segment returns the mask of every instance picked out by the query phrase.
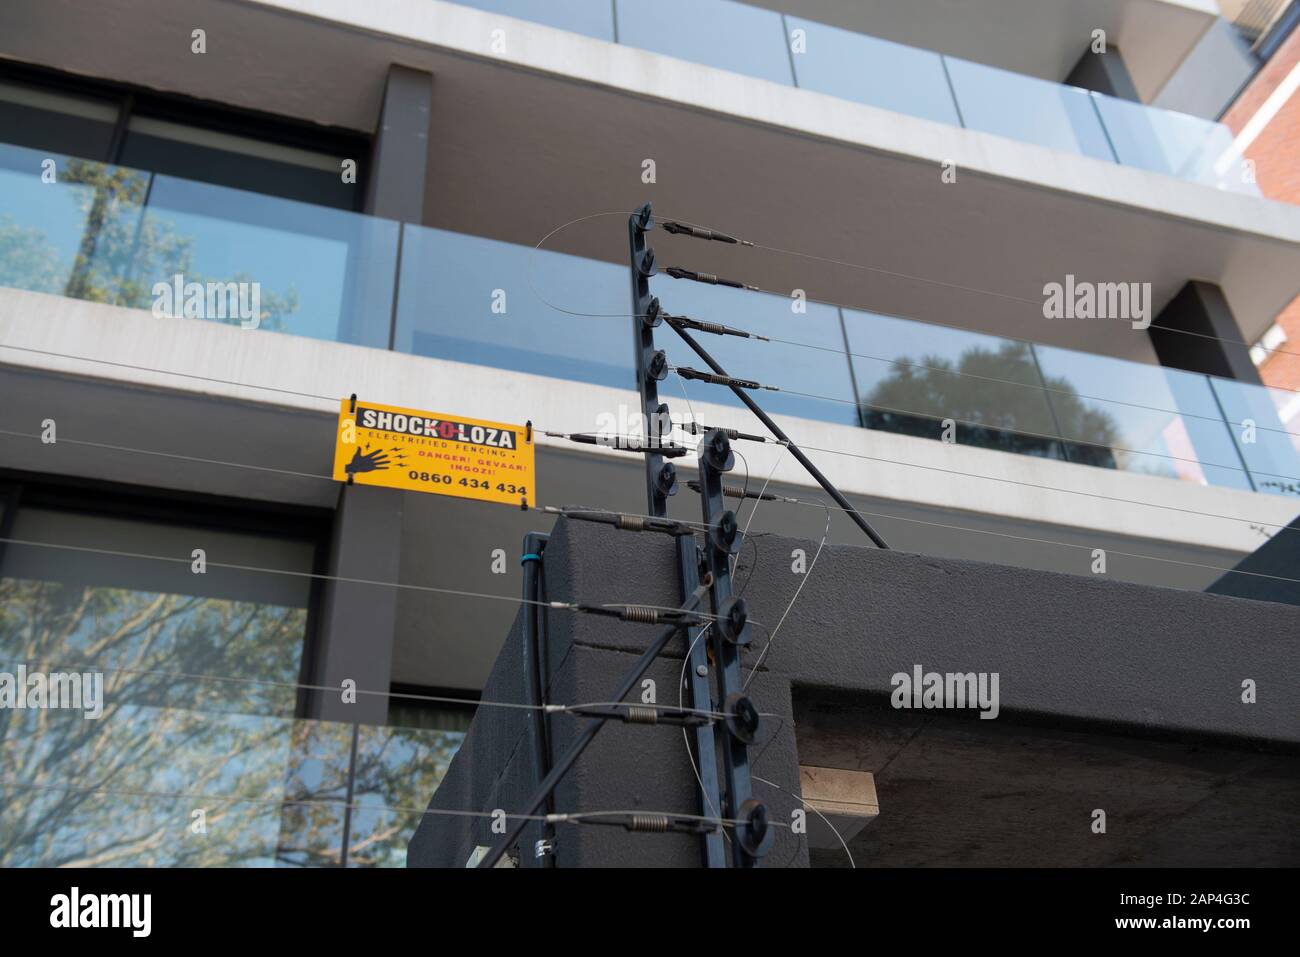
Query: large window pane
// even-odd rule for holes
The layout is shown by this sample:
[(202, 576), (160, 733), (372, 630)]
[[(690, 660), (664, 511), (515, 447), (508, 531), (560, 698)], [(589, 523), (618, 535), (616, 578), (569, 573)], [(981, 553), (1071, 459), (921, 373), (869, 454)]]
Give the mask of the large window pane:
[[(18, 507), (12, 538), (45, 545), (10, 543), (5, 550), (0, 588), (0, 673), (66, 673), (85, 677), (80, 708), (0, 710), (0, 865), (201, 866), (337, 863), (341, 854), (343, 806), (352, 745), (352, 730), (295, 720), (316, 545), (308, 538), (166, 523), (41, 505)], [(196, 574), (192, 564), (195, 548), (203, 549), (206, 568)]]
[[(89, 662), (104, 670), (124, 669), (135, 674), (117, 686), (120, 703), (194, 707), (197, 703), (216, 710), (291, 715), (296, 702), (296, 689), (305, 634), (310, 581), (301, 575), (313, 568), (314, 546), (309, 542), (155, 523), (70, 511), (24, 507), (17, 511), (12, 538), (71, 547), (62, 548), (12, 543), (5, 549), (0, 591), (0, 657), (16, 663), (43, 662), (74, 667)], [(165, 673), (216, 675), (231, 679), (228, 683), (180, 688)], [(86, 549), (173, 557), (173, 562), (73, 550)], [(194, 548), (201, 548), (210, 567), (195, 575), (190, 565)], [(249, 565), (297, 573), (277, 574), (221, 568), (219, 564)], [(203, 702), (175, 695), (204, 694)]]
[(961, 125), (939, 54), (801, 19), (786, 17), (789, 31), (805, 30), (806, 51), (792, 54), (797, 82), (800, 87), (910, 115), (954, 125)]
[(618, 41), (623, 44), (734, 72), (789, 85), (793, 83), (787, 42), (780, 14), (729, 0), (617, 0)]
[(422, 814), (465, 736), (464, 730), (440, 730), (361, 726), (358, 732), (353, 804), (349, 828), (348, 867), (405, 867), (407, 845), (419, 825)]
[(73, 95), (36, 86), (0, 80), (0, 143), (26, 147), (48, 154), (70, 154), (98, 159), (106, 158), (121, 105), (115, 98)]
[(965, 127), (1077, 154), (1110, 160), (1114, 158), (1088, 92), (1083, 90), (951, 57), (945, 57)]
[(269, 142), (144, 115), (131, 116), (118, 161), (125, 166), (346, 210), (356, 207), (358, 186), (344, 182), (341, 176), (343, 157)]

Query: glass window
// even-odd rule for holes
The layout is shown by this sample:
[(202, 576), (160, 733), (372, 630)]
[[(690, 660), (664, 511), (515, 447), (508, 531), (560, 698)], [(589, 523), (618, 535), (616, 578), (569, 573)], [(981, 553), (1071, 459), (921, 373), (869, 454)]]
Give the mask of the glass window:
[(945, 57), (964, 125), (970, 128), (1081, 155), (1114, 161), (1114, 156), (1088, 91), (952, 57)]
[(800, 87), (914, 116), (954, 125), (961, 125), (939, 54), (805, 20), (787, 17), (788, 30), (805, 30), (806, 50), (791, 53), (797, 82)]
[(542, 24), (612, 42), (614, 38), (613, 12), (611, 0), (564, 0), (560, 3), (553, 0), (456, 0), (456, 2), (488, 12)]
[(348, 867), (404, 867), (406, 862), (406, 847), (419, 824), (423, 812), (465, 737), (465, 730), (421, 729), (361, 726), (357, 739), (356, 770), (354, 781), (354, 808), (349, 824)]
[(956, 419), (954, 433), (957, 443), (1043, 457), (1063, 458), (1063, 452), (1031, 348), (1027, 343), (913, 321), (844, 309), (844, 321), (862, 408), (863, 423), (866, 427), (937, 439), (942, 437), (944, 418)]
[(0, 81), (0, 142), (58, 154), (69, 154), (102, 160), (107, 158), (120, 109), (120, 101), (116, 98), (75, 95), (31, 85)]
[(697, 63), (788, 85), (793, 83), (787, 41), (780, 14), (730, 0), (616, 0), (619, 43)]
[[(10, 543), (4, 552), (0, 599), (0, 680), (35, 673), (87, 676), (86, 689), (100, 675), (100, 693), (84, 695), (81, 709), (0, 709), (0, 866), (337, 866), (346, 841), (356, 867), (400, 864), (422, 807), (438, 783), (460, 741), (460, 732), (372, 728), (294, 718), (310, 598), (315, 543), (288, 535), (169, 524), (120, 514), (58, 508), (43, 504), (18, 507), (12, 538), (104, 550), (91, 552)], [(192, 572), (192, 549), (205, 548), (206, 572)], [(367, 808), (348, 814), (349, 773), (355, 766), (354, 802)], [(204, 836), (194, 840), (195, 809), (203, 810)], [(230, 569), (219, 564), (248, 565), (296, 574)], [(104, 551), (175, 557), (171, 563)]]
[[(217, 568), (216, 563), (251, 565), (302, 573), (312, 571), (315, 545), (310, 541), (166, 524), (79, 511), (23, 506), (16, 513), (12, 538), (83, 548), (175, 557), (173, 562), (51, 547), (11, 544), (4, 551), (0, 627), (0, 656), (73, 665), (89, 661), (106, 670), (117, 668), (222, 676), (290, 683), (298, 681), (311, 580), (300, 576)], [(207, 688), (179, 687), (163, 676), (116, 676), (114, 703), (201, 707), (224, 711), (292, 715), (298, 697), (292, 688), (234, 684)], [(209, 566), (202, 575), (191, 571), (192, 551), (202, 547)]]
[(350, 210), (356, 208), (359, 186), (343, 182), (341, 174), (343, 157), (134, 113), (129, 120), (118, 162), (126, 166), (324, 206)]

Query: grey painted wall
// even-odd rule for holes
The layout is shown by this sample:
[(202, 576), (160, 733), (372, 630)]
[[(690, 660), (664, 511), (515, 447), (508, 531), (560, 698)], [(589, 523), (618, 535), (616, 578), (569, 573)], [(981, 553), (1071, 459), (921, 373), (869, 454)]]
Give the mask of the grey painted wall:
[[(1300, 607), (1138, 585), (1111, 580), (877, 550), (828, 546), (818, 558), (791, 613), (776, 634), (754, 689), (762, 689), (762, 709), (789, 715), (788, 685), (875, 699), (888, 697), (894, 672), (997, 672), (1002, 721), (1044, 722), (1144, 739), (1174, 735), (1256, 746), (1293, 748), (1300, 743), (1300, 688), (1284, 677), (1297, 673)], [(561, 519), (545, 554), (552, 599), (677, 604), (671, 540)], [(619, 726), (602, 732), (587, 764), (565, 782), (560, 810), (621, 809), (690, 810), (696, 797), (691, 769), (672, 732)], [(488, 810), (522, 800), (531, 773), (521, 758), (523, 720), (484, 706), (430, 808)], [(550, 659), (554, 701), (602, 700), (653, 630), (598, 618), (554, 611)], [(791, 551), (801, 548), (812, 562), (817, 542), (772, 536), (760, 542), (756, 564), (736, 568), (758, 635), (745, 663), (751, 667), (802, 581), (791, 570)], [(666, 841), (644, 848), (645, 837), (606, 828), (579, 827), (565, 830), (561, 864), (696, 863), (695, 848)], [(422, 823), (410, 848), (411, 865), (462, 865), (475, 844), (489, 844), (491, 835), (482, 820), (428, 816)], [(792, 792), (799, 760), (779, 720), (760, 774)], [(516, 629), (485, 690), (486, 700), (521, 701)], [(800, 861), (800, 852), (780, 840), (767, 862)], [(1240, 690), (1246, 678), (1258, 683), (1258, 703), (1243, 704)], [(681, 665), (665, 655), (671, 675)]]

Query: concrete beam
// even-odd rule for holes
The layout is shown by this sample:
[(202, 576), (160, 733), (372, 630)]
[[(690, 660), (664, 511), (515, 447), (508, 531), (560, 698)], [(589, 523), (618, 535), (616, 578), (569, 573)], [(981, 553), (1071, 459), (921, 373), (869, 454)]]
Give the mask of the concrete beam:
[(1085, 51), (1064, 81), (1067, 84), (1135, 102), (1142, 102), (1140, 97), (1118, 48), (1109, 45), (1103, 53), (1096, 53), (1090, 48)]
[(1162, 365), (1255, 384), (1261, 383), (1258, 370), (1249, 356), (1248, 344), (1220, 287), (1212, 283), (1194, 280), (1188, 282), (1167, 306), (1161, 311), (1148, 331)]
[[(315, 644), (309, 651), (307, 683), (341, 689), (344, 680), (351, 680), (360, 691), (387, 691), (391, 680), (394, 638), (397, 626), (398, 588), (334, 580), (326, 582), (322, 621)], [(399, 490), (344, 485), (341, 489), (332, 541), (329, 574), (334, 577), (387, 582), (400, 582), (400, 546), (404, 497)], [(354, 721), (378, 725), (387, 723), (387, 695), (358, 694), (354, 703), (345, 703), (341, 692), (318, 691), (307, 695), (307, 717), (325, 720)]]
[(389, 68), (383, 96), (380, 119), (375, 135), (369, 172), (366, 179), (367, 189), (364, 211), (369, 214), (406, 222), (421, 223), (428, 170), (433, 76), (428, 72), (393, 64)]

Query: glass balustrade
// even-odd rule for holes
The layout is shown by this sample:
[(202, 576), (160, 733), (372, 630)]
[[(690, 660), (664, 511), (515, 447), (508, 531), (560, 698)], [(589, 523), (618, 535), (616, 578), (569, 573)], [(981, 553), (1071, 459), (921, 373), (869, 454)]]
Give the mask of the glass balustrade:
[[(400, 225), (392, 221), (249, 192), (11, 146), (0, 146), (0, 283), (14, 287), (136, 308), (149, 308), (180, 317), (207, 318), (298, 335), (383, 348), (387, 347)], [(48, 160), (53, 160), (52, 183), (41, 178)]]
[(1197, 117), (1158, 109), (1100, 94), (1092, 94), (1118, 161), (1122, 164), (1161, 173), (1231, 191), (1257, 196), (1261, 193), (1236, 146), (1230, 130), (1222, 124)]
[(618, 43), (721, 69), (787, 85), (794, 83), (781, 14), (730, 0), (616, 0), (616, 10)]
[[(153, 308), (163, 287), (178, 273), (189, 283), (254, 283), (261, 291), (261, 329), (380, 348), (625, 390), (634, 383), (626, 266), (428, 227), (411, 225), (66, 157), (57, 158), (57, 182), (42, 182), (39, 152), (0, 146), (0, 285), (138, 308)], [(780, 387), (756, 395), (774, 413), (940, 439), (950, 418), (957, 443), (1227, 487), (1297, 495), (1296, 408), (1291, 395), (1169, 369), (811, 302), (805, 314), (793, 314), (788, 298), (659, 278), (651, 283), (669, 311), (722, 322), (784, 342), (709, 337), (708, 347), (733, 375)], [(696, 403), (740, 404), (728, 390), (669, 376), (660, 390), (677, 412), (689, 414)], [(667, 330), (660, 340), (672, 364), (702, 368), (702, 363)]]
[(611, 42), (615, 40), (613, 9), (610, 0), (521, 0), (461, 0), (462, 4), (484, 11), (549, 26)]
[(795, 86), (911, 116), (980, 131), (1250, 195), (1260, 195), (1226, 125), (917, 48), (729, 0), (585, 0), (560, 4), (538, 0), (459, 0), (463, 5), (551, 26), (733, 72)]
[(1115, 158), (1090, 93), (1084, 90), (952, 57), (944, 57), (963, 123), (968, 128), (1063, 151), (1110, 161)]
[(791, 50), (796, 82), (799, 87), (909, 115), (957, 126), (961, 121), (952, 97), (942, 58), (939, 54), (793, 17), (787, 17), (788, 29), (802, 44)]

